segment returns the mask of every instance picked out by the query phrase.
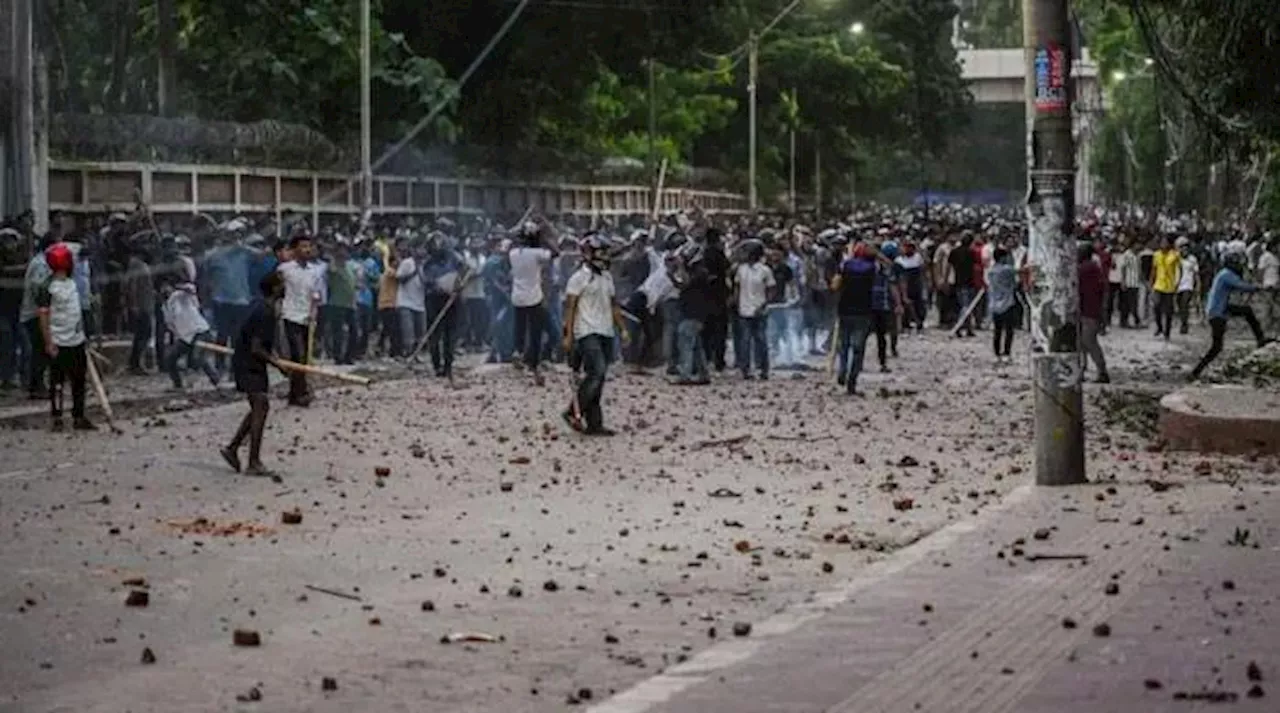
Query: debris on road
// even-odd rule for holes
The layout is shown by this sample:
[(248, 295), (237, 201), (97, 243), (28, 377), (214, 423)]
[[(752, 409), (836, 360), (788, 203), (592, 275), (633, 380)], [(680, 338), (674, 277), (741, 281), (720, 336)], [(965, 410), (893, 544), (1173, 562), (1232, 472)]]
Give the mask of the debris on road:
[(460, 632), (448, 634), (442, 637), (440, 641), (444, 644), (463, 643), (499, 643), (502, 639), (486, 633), (478, 632)]
[(307, 590), (325, 594), (336, 597), (358, 602), (363, 601), (361, 597), (336, 590), (308, 584), (304, 585)]
[(222, 523), (203, 517), (199, 517), (191, 520), (170, 520), (166, 522), (167, 526), (184, 534), (190, 534), (229, 537), (235, 535), (245, 535), (250, 537), (274, 533), (274, 528), (258, 523), (237, 521), (231, 521)]
[(235, 646), (242, 647), (257, 647), (261, 645), (261, 639), (260, 635), (257, 631), (245, 629), (236, 629), (233, 633), (233, 642)]

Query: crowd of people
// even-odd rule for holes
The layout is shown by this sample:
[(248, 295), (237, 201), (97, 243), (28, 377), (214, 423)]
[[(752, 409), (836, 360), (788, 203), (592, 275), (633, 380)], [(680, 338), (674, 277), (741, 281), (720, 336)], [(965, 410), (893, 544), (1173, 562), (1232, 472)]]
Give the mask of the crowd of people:
[[(418, 361), (425, 350), (435, 376), (452, 379), (455, 357), (470, 352), (526, 370), (535, 384), (543, 384), (544, 363), (568, 360), (583, 375), (565, 421), (586, 434), (608, 434), (599, 405), (609, 363), (622, 360), (635, 369), (664, 368), (675, 384), (697, 387), (732, 367), (746, 379), (768, 379), (775, 369), (806, 369), (812, 356), (833, 358), (838, 383), (855, 395), (867, 345), (874, 335), (876, 365), (889, 372), (902, 335), (937, 326), (964, 340), (989, 326), (996, 365), (1010, 361), (1016, 333), (1028, 326), (1028, 252), (1025, 224), (1016, 213), (997, 208), (935, 207), (929, 211), (871, 206), (830, 221), (706, 216), (693, 209), (650, 224), (644, 216), (598, 225), (529, 215), (501, 224), (482, 219), (386, 222), (360, 226), (276, 226), (242, 217), (183, 230), (162, 231), (147, 213), (109, 216), (104, 223), (36, 237), (24, 221), (10, 221), (0, 232), (0, 389), (24, 388), (32, 399), (51, 398), (55, 424), (61, 425), (63, 381), (71, 383), (73, 427), (92, 428), (84, 414), (84, 367), (95, 335), (129, 335), (129, 372), (140, 375), (159, 368), (182, 390), (186, 371), (200, 371), (216, 386), (229, 374), (246, 393), (260, 393), (234, 445), (252, 437), (265, 416), (265, 380), (245, 375), (245, 364), (270, 364), (276, 345), (291, 362), (348, 364), (382, 358)], [(1110, 379), (1100, 338), (1109, 328), (1142, 329), (1151, 324), (1158, 339), (1188, 333), (1197, 310), (1210, 325), (1211, 347), (1192, 375), (1198, 379), (1221, 350), (1229, 317), (1246, 320), (1259, 344), (1267, 341), (1261, 319), (1276, 324), (1280, 245), (1272, 235), (1238, 225), (1214, 227), (1192, 218), (1135, 221), (1096, 210), (1079, 220), (1080, 349), (1102, 383)], [(305, 408), (313, 400), (305, 374), (290, 370), (289, 404)], [(207, 354), (201, 343), (228, 345), (235, 355)], [(1268, 290), (1252, 307), (1232, 294)]]

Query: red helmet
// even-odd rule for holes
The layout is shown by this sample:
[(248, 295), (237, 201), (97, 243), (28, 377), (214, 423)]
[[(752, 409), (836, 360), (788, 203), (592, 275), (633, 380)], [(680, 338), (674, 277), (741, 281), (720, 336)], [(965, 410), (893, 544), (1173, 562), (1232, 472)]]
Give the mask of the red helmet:
[(46, 262), (51, 270), (55, 272), (62, 272), (70, 274), (74, 268), (74, 259), (71, 249), (64, 243), (56, 243), (48, 248), (45, 253)]

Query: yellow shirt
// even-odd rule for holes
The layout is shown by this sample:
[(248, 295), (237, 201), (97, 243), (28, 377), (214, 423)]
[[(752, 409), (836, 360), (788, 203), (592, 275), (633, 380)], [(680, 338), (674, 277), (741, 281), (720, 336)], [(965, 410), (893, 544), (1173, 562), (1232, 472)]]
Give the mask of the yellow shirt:
[(1153, 262), (1153, 269), (1154, 279), (1153, 290), (1158, 293), (1172, 294), (1177, 291), (1181, 262), (1181, 256), (1175, 249), (1157, 251), (1154, 255)]

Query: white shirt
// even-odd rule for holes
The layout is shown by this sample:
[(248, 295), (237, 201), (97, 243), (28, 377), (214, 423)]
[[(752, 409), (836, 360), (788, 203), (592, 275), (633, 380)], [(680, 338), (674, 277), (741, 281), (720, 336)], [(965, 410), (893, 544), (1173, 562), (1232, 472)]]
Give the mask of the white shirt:
[(200, 311), (199, 301), (192, 285), (187, 289), (175, 289), (166, 301), (163, 310), (166, 325), (179, 341), (185, 344), (191, 344), (197, 336), (205, 332), (209, 331), (210, 327)]
[(1180, 278), (1177, 290), (1179, 292), (1189, 292), (1194, 290), (1196, 277), (1198, 273), (1198, 260), (1193, 256), (1189, 255), (1181, 258), (1181, 265)]
[(663, 301), (673, 296), (675, 292), (675, 287), (664, 264), (660, 264), (649, 275), (638, 290), (646, 296), (646, 307), (654, 314)]
[(738, 305), (739, 315), (743, 317), (756, 317), (761, 315), (768, 302), (768, 291), (776, 286), (776, 282), (772, 270), (761, 262), (739, 265), (736, 275), (736, 280), (738, 287)]
[(485, 287), (480, 275), (484, 262), (484, 258), (478, 254), (468, 252), (463, 255), (466, 266), (470, 273), (470, 278), (461, 291), (461, 299), (485, 299)]
[(516, 307), (529, 307), (541, 304), (543, 300), (542, 275), (543, 266), (551, 261), (552, 255), (550, 250), (543, 248), (517, 247), (509, 252), (512, 286), (512, 304)]
[(59, 347), (77, 347), (86, 342), (79, 292), (73, 278), (51, 278), (42, 291), (47, 291), (50, 333), (54, 344)]
[(396, 296), (396, 309), (407, 309), (417, 312), (425, 312), (425, 288), (415, 260), (411, 257), (405, 257), (399, 264), (396, 273), (398, 284)]
[(1280, 256), (1277, 256), (1274, 252), (1266, 251), (1259, 257), (1258, 267), (1261, 277), (1262, 286), (1267, 288), (1280, 287)]
[(574, 338), (579, 339), (591, 335), (599, 335), (611, 338), (615, 335), (612, 310), (615, 293), (613, 278), (608, 272), (597, 274), (588, 265), (583, 265), (570, 278), (566, 287), (566, 295), (577, 298), (573, 331)]
[(325, 268), (323, 264), (316, 262), (310, 262), (305, 266), (296, 261), (290, 261), (280, 265), (278, 269), (284, 280), (285, 293), (281, 308), (281, 316), (284, 320), (295, 324), (306, 325), (310, 322), (312, 300), (317, 300), (321, 297), (319, 291)]

